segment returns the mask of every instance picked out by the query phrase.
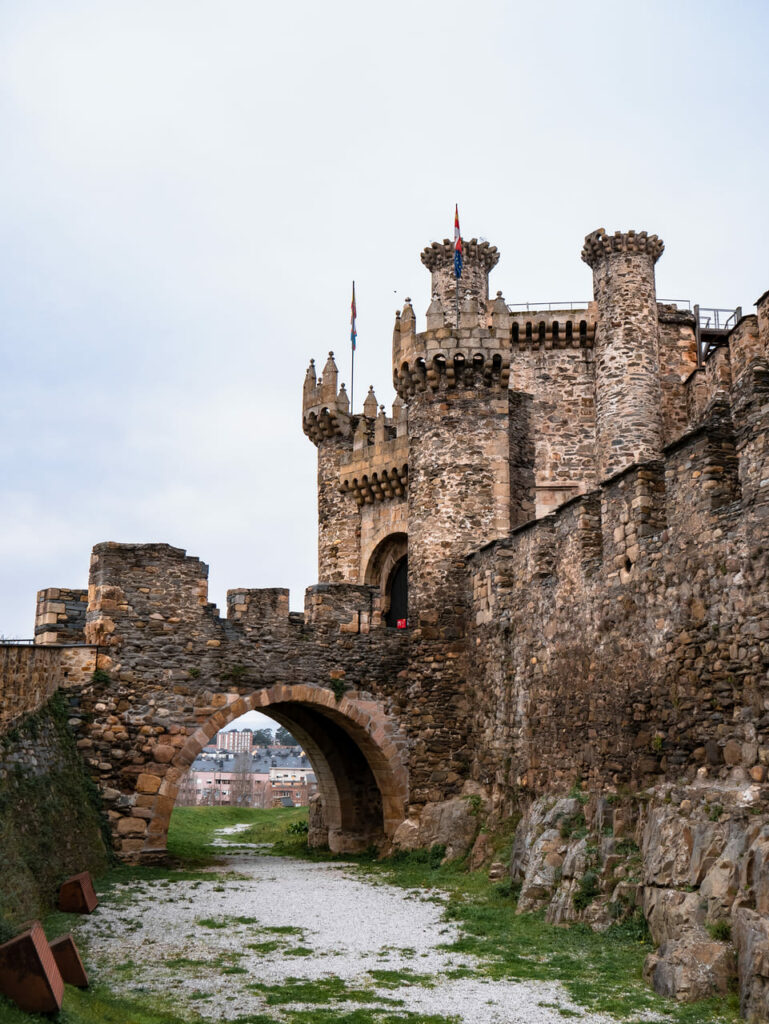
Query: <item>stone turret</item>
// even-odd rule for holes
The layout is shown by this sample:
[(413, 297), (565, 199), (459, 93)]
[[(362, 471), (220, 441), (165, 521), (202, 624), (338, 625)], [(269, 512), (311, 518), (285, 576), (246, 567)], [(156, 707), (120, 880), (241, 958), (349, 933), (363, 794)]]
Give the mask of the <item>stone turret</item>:
[[(318, 582), (358, 582), (360, 534), (357, 510), (339, 490), (339, 473), (343, 458), (353, 450), (354, 426), (350, 414), (349, 400), (344, 383), (338, 388), (338, 371), (333, 354), (330, 351), (321, 378), (316, 379), (314, 361), (311, 361), (305, 376), (303, 391), (303, 430), (318, 448), (318, 506), (319, 526), (318, 549)], [(376, 415), (376, 403), (374, 399), (374, 415)]]
[(306, 372), (303, 390), (303, 428), (305, 433), (316, 445), (324, 438), (335, 436), (346, 437), (351, 434), (349, 402), (344, 383), (338, 390), (338, 372), (333, 352), (329, 352), (322, 377), (316, 379), (315, 365), (312, 359)]
[(393, 339), (393, 380), (401, 401), (408, 404), (409, 456), (408, 481), (409, 581), (409, 616), (424, 638), (447, 639), (461, 636), (464, 628), (462, 610), (463, 556), (477, 545), (504, 535), (510, 529), (509, 417), (508, 381), (510, 372), (511, 318), (503, 299), (488, 301), (488, 273), (500, 259), (496, 247), (474, 239), (465, 244), (464, 266), (460, 284), (459, 320), (457, 324), (456, 283), (453, 274), (453, 245), (447, 240), (426, 248), (420, 258), (432, 273), (432, 300), (427, 311), (427, 331), (419, 332), (409, 298), (396, 318)]
[[(499, 260), (499, 253), (496, 247), (474, 238), (463, 242), (463, 267), (459, 285), (460, 309), (470, 299), (473, 307), (485, 311), (489, 296), (488, 276)], [(431, 271), (432, 279), (431, 295), (438, 297), (446, 315), (454, 318), (452, 322), (456, 323), (455, 311), (456, 307), (457, 282), (454, 273), (454, 243), (445, 238), (442, 243), (434, 242), (421, 253), (421, 261)]]
[(656, 297), (654, 267), (665, 247), (656, 235), (632, 231), (609, 235), (601, 228), (586, 237), (581, 258), (593, 269), (594, 297), (598, 306), (598, 325), (595, 340), (596, 452), (599, 477), (607, 479), (632, 464), (660, 458), (663, 444), (659, 350), (659, 324)]

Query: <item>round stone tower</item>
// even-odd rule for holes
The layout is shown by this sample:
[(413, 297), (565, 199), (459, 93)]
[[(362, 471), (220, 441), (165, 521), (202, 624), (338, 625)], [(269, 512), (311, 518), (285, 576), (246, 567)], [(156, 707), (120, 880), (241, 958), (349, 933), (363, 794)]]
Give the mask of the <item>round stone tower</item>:
[(659, 331), (654, 267), (664, 248), (663, 242), (655, 235), (632, 231), (607, 235), (602, 228), (586, 237), (581, 258), (593, 269), (594, 297), (598, 306), (598, 322), (595, 341), (596, 451), (600, 479), (608, 478), (632, 464), (659, 458), (662, 450), (662, 419), (659, 358)]
[(418, 334), (410, 299), (397, 316), (393, 338), (394, 386), (408, 407), (409, 453), (408, 521), (409, 620), (425, 640), (449, 640), (462, 636), (465, 626), (465, 554), (484, 543), (504, 535), (510, 528), (510, 459), (508, 386), (511, 348), (511, 318), (501, 295), (488, 304), (488, 273), (500, 257), (495, 247), (473, 241), (465, 245), (464, 266), (460, 286), (459, 327), (456, 323), (453, 247), (448, 241), (426, 248), (421, 259), (433, 274), (433, 299), (427, 312), (427, 330)]
[[(463, 267), (459, 285), (459, 297), (460, 305), (464, 303), (469, 293), (478, 308), (484, 310), (488, 301), (488, 274), (499, 261), (499, 253), (496, 247), (484, 241), (480, 243), (476, 238), (463, 242)], [(447, 312), (455, 310), (457, 299), (457, 281), (454, 275), (454, 243), (445, 238), (442, 243), (434, 242), (421, 253), (421, 261), (432, 272), (431, 295), (437, 296)]]

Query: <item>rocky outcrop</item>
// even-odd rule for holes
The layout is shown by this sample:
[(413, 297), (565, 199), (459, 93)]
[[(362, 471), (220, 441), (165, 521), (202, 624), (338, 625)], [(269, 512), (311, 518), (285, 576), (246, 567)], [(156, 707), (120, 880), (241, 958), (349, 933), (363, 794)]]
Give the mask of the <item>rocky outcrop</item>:
[(733, 915), (733, 935), (738, 955), (740, 1006), (741, 1014), (751, 1023), (769, 1021), (769, 920), (755, 911), (740, 906)]
[(549, 923), (585, 922), (598, 931), (641, 911), (657, 950), (646, 959), (644, 976), (657, 992), (683, 1002), (725, 993), (738, 980), (743, 1014), (751, 1021), (769, 1021), (769, 793), (736, 769), (731, 779), (712, 781), (702, 768), (691, 785), (664, 784), (633, 797), (593, 796), (577, 792), (563, 798), (543, 798), (531, 803), (516, 832), (510, 866), (512, 880), (521, 884), (518, 913), (544, 909)]
[(462, 796), (438, 803), (427, 803), (423, 808), (419, 817), (406, 819), (394, 833), (393, 844), (396, 849), (409, 850), (439, 846), (445, 847), (446, 860), (452, 860), (465, 855), (471, 850), (478, 835), (481, 822), (488, 808), (487, 799), (481, 788), (469, 781), (464, 787)]

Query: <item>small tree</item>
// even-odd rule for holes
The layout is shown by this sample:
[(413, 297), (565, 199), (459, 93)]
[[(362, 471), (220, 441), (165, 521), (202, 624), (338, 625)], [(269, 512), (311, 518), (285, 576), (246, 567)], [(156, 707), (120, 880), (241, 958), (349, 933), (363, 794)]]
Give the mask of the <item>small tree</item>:
[(253, 731), (253, 746), (268, 746), (272, 744), (274, 740), (274, 735), (273, 730), (266, 728), (258, 729)]
[(184, 776), (180, 784), (176, 800), (176, 805), (181, 806), (193, 806), (197, 803), (196, 780), (194, 771), (190, 770)]
[(233, 777), (230, 786), (230, 805), (235, 806), (253, 806), (253, 776), (251, 758), (250, 753), (242, 752), (237, 754), (233, 761), (232, 772)]
[(279, 726), (276, 731), (275, 736), (275, 743), (281, 746), (296, 746), (298, 745), (296, 741), (289, 731), (282, 726)]

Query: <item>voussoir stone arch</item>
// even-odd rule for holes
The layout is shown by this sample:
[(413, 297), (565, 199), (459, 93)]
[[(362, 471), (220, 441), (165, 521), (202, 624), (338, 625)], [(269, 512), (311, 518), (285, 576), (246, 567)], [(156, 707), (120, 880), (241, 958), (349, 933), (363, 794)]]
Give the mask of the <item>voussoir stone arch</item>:
[(135, 790), (151, 814), (142, 848), (136, 851), (136, 858), (146, 861), (166, 855), (168, 827), (182, 778), (205, 745), (227, 724), (251, 710), (263, 712), (290, 730), (303, 746), (316, 773), (328, 829), (328, 843), (333, 851), (346, 851), (364, 848), (374, 842), (388, 842), (404, 819), (410, 795), (405, 736), (380, 702), (354, 691), (338, 700), (330, 689), (312, 684), (273, 685), (245, 696), (226, 694), (226, 702), (192, 733), (174, 757), (162, 779), (139, 774)]

